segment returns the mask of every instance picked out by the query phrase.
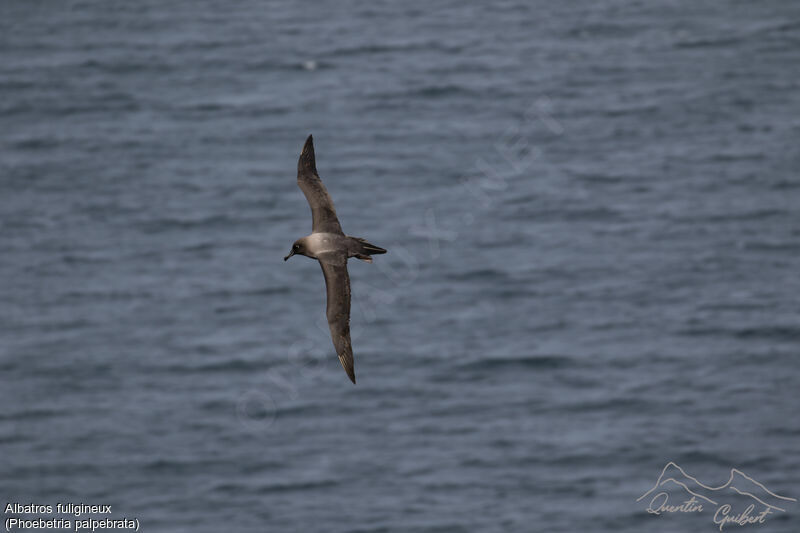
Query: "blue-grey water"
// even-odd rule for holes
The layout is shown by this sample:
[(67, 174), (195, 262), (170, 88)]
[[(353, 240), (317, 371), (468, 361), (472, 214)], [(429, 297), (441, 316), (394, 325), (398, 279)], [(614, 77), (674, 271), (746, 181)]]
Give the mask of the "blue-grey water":
[[(458, 2), (2, 2), (0, 22), (0, 502), (110, 504), (115, 517), (137, 517), (144, 531), (183, 532), (501, 532), (605, 532), (716, 531), (710, 513), (651, 516), (638, 501), (670, 460), (709, 485), (722, 485), (736, 467), (777, 493), (800, 499), (800, 176), (800, 4), (793, 2), (528, 2), (509, 0), (481, 6)], [(294, 240), (310, 231), (309, 209), (295, 181), (297, 156), (308, 133), (315, 134), (318, 169), (334, 199), (344, 230), (390, 250), (371, 265), (350, 261), (353, 295), (352, 329), (358, 385), (351, 384), (337, 361), (325, 324), (325, 286), (318, 264), (304, 257), (282, 260)], [(759, 525), (724, 530), (797, 532), (799, 503)]]

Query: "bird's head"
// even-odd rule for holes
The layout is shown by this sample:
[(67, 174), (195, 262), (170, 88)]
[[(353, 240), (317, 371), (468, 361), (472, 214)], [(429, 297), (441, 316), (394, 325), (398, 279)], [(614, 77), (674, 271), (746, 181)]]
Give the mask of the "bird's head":
[(295, 241), (290, 252), (284, 259), (284, 261), (288, 260), (292, 256), (297, 254), (302, 255), (306, 255), (305, 237)]

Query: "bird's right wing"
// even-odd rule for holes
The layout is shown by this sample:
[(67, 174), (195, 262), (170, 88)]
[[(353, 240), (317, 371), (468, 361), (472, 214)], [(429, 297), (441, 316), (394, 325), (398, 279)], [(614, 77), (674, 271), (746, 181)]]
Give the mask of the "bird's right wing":
[(327, 293), (327, 306), (326, 313), (332, 340), (340, 361), (349, 378), (355, 385), (354, 361), (350, 336), (350, 283), (347, 268), (347, 252), (325, 252), (317, 255), (325, 278)]
[(303, 192), (310, 206), (312, 214), (312, 232), (322, 232), (344, 234), (338, 220), (332, 199), (317, 173), (315, 162), (315, 156), (312, 135), (308, 136), (298, 162), (298, 169), (297, 182), (299, 187)]

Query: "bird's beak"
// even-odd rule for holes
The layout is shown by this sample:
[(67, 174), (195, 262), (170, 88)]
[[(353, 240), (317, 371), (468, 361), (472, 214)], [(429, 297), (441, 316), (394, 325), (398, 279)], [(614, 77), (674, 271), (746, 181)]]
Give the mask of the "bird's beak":
[(296, 254), (295, 253), (293, 249), (285, 258), (284, 256), (284, 261), (288, 260), (291, 257)]

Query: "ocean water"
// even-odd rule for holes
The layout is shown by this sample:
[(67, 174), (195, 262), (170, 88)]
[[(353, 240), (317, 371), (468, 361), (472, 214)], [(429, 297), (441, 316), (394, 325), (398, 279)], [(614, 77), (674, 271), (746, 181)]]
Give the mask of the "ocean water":
[[(137, 517), (144, 531), (500, 532), (641, 532), (718, 530), (709, 512), (653, 515), (639, 499), (671, 460), (707, 485), (723, 485), (735, 467), (777, 494), (800, 499), (800, 210), (800, 4), (789, 2), (497, 2), (477, 6), (457, 2), (248, 2), (3, 2), (0, 14), (0, 502), (111, 504), (114, 517)], [(308, 133), (315, 136), (318, 169), (334, 199), (344, 230), (390, 250), (371, 265), (351, 260), (352, 330), (358, 385), (352, 386), (336, 359), (325, 322), (325, 284), (318, 266), (305, 257), (282, 260), (295, 239), (310, 232), (310, 212), (295, 182), (296, 158)], [(800, 503), (789, 503), (764, 523), (724, 530), (797, 532)]]

